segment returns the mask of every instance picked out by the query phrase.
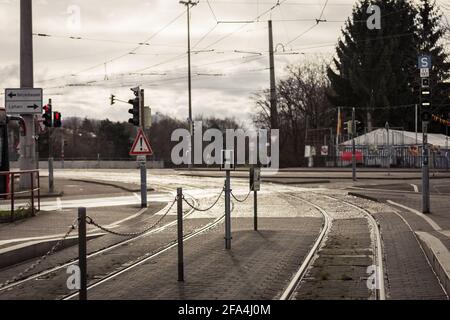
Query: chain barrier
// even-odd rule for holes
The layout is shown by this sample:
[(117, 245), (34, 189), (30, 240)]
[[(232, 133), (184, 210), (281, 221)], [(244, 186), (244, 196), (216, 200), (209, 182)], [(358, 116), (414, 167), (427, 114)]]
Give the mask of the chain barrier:
[(45, 255), (40, 258), (34, 263), (22, 272), (12, 279), (2, 284), (0, 284), (0, 289), (1, 289), (7, 286), (23, 279), (29, 272), (33, 270), (38, 266), (50, 256), (54, 254), (61, 246), (63, 243), (69, 236), (77, 227), (76, 223), (78, 222), (78, 219), (76, 219), (67, 232)]
[(97, 223), (90, 217), (86, 217), (86, 223), (92, 225), (105, 232), (114, 235), (122, 237), (132, 238), (140, 236), (148, 232), (154, 228), (162, 222), (172, 209), (177, 201), (179, 197), (175, 197), (175, 198), (171, 205), (161, 217), (161, 218), (149, 227), (139, 232), (133, 233), (123, 233), (114, 231), (108, 228), (102, 226)]
[(233, 193), (232, 191), (231, 193), (232, 196), (237, 202), (242, 203), (246, 202), (250, 196), (252, 191), (249, 191), (249, 192), (246, 197), (242, 200), (238, 199)]
[(202, 212), (206, 212), (214, 208), (217, 204), (221, 198), (224, 192), (225, 192), (225, 188), (223, 188), (220, 194), (216, 200), (209, 208), (203, 209), (195, 207), (193, 204), (189, 203), (183, 194), (183, 201), (190, 207), (194, 210), (197, 211)]

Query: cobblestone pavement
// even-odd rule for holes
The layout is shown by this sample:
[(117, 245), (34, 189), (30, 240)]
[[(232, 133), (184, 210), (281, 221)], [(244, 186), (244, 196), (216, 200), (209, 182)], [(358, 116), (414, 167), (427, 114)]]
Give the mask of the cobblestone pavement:
[(232, 251), (224, 251), (223, 228), (218, 228), (208, 233), (201, 235), (185, 245), (185, 283), (177, 283), (177, 274), (176, 251), (172, 250), (152, 261), (132, 270), (127, 274), (94, 289), (88, 295), (93, 299), (162, 299), (205, 299), (209, 300), (220, 299), (273, 299), (279, 297), (312, 245), (320, 230), (322, 220), (318, 218), (261, 218), (260, 223), (260, 232), (251, 231), (253, 219), (243, 218), (233, 219), (234, 230), (233, 235)]
[[(229, 277), (235, 284), (235, 290), (240, 290), (241, 294), (224, 287), (225, 292), (216, 292), (216, 298), (272, 298), (281, 291), (293, 275), (320, 231), (322, 220), (318, 212), (298, 207), (288, 206), (281, 196), (277, 207), (272, 199), (267, 201), (273, 205), (261, 209), (260, 232), (251, 231), (253, 219), (241, 218), (247, 215), (252, 202), (250, 198), (245, 204), (235, 205), (233, 224), (233, 253), (224, 251), (223, 226), (217, 227), (186, 243), (186, 274), (197, 273), (197, 284), (206, 279), (207, 283), (202, 294), (213, 295), (208, 288), (220, 286), (211, 282), (219, 277)], [(89, 260), (89, 279), (94, 282), (101, 277), (130, 264), (134, 261), (171, 243), (176, 239), (176, 226), (151, 236), (143, 238)], [(67, 294), (66, 282), (67, 276), (63, 270), (40, 279), (23, 284), (11, 290), (0, 294), (0, 299), (49, 299), (61, 297)], [(173, 280), (176, 273), (176, 250), (172, 250), (165, 254), (140, 266), (145, 270), (143, 277), (149, 277), (149, 281), (141, 281), (141, 285), (151, 282), (151, 277), (156, 277), (155, 288), (163, 288), (160, 279)], [(211, 213), (194, 213), (185, 223), (185, 232), (188, 233), (210, 222), (215, 218), (223, 214), (224, 210), (222, 201)], [(128, 298), (151, 299), (146, 293), (148, 289), (136, 287), (128, 292), (124, 289), (111, 291), (105, 297), (114, 298), (116, 294), (122, 294)], [(106, 236), (89, 242), (89, 250), (92, 251), (107, 244), (110, 237)], [(65, 261), (69, 256), (76, 257), (76, 247), (58, 253), (59, 261)], [(199, 206), (206, 208), (213, 199), (209, 198), (201, 200)], [(249, 282), (244, 281), (246, 276), (256, 285), (252, 287), (254, 292), (249, 295)], [(126, 277), (111, 282), (129, 281), (129, 276)], [(193, 293), (187, 297), (194, 299), (202, 297)], [(5, 274), (10, 275), (17, 271), (11, 269)], [(266, 218), (267, 215), (274, 215), (278, 218)], [(150, 271), (148, 266), (158, 266)], [(205, 273), (211, 274), (211, 278), (205, 277)], [(134, 278), (133, 272), (139, 272), (134, 270), (129, 275)], [(204, 267), (209, 265), (210, 273)], [(134, 227), (139, 223), (133, 222)], [(223, 285), (229, 286), (224, 281)], [(172, 215), (167, 219), (173, 219)], [(232, 270), (228, 275), (228, 269)], [(248, 274), (242, 272), (247, 270)], [(7, 278), (3, 273), (2, 277)]]
[[(176, 224), (161, 232), (136, 240), (132, 241), (113, 250), (88, 259), (88, 280), (93, 281), (119, 269), (133, 262), (146, 255), (156, 251), (176, 241)], [(55, 299), (66, 295), (70, 293), (67, 287), (66, 283), (68, 276), (66, 273), (67, 268), (62, 269), (51, 273), (37, 279), (27, 282), (7, 291), (0, 292), (0, 299)], [(64, 264), (68, 261), (72, 261), (78, 257), (78, 247), (71, 247), (57, 253), (50, 259), (40, 266), (37, 271), (42, 271), (55, 266)], [(93, 253), (127, 238), (123, 238), (111, 235), (105, 236), (88, 242), (88, 252)], [(4, 270), (0, 273), (0, 283), (11, 278), (26, 268), (29, 264), (23, 264), (15, 267)], [(188, 233), (211, 221), (207, 219), (194, 219), (185, 224), (185, 232)], [(121, 228), (121, 230), (139, 230), (143, 228), (134, 223), (133, 228)], [(152, 220), (157, 220), (154, 216)], [(166, 223), (173, 219), (169, 219)]]
[[(320, 188), (311, 189), (285, 185), (265, 184), (259, 195), (259, 232), (253, 231), (253, 199), (252, 194), (243, 204), (233, 200), (232, 226), (233, 234), (232, 251), (224, 250), (224, 226), (221, 224), (185, 242), (185, 267), (186, 281), (182, 283), (177, 282), (177, 250), (172, 249), (87, 292), (90, 299), (256, 299), (275, 299), (279, 298), (315, 242), (323, 224), (323, 218), (318, 210), (288, 195), (292, 194), (301, 197), (326, 209), (332, 220), (331, 230), (301, 285), (297, 288), (294, 299), (374, 299), (374, 292), (367, 287), (367, 267), (374, 264), (374, 242), (372, 226), (364, 213), (346, 204), (328, 199), (323, 195), (332, 195), (368, 209), (380, 224), (384, 245), (385, 272), (384, 276), (389, 299), (447, 299), (415, 236), (401, 218), (409, 220), (414, 229), (435, 232), (423, 220), (411, 213), (401, 211), (398, 216), (389, 205), (347, 196), (345, 191)], [(137, 239), (104, 254), (100, 254), (88, 260), (89, 283), (94, 283), (103, 277), (124, 268), (174, 242), (176, 238), (176, 225), (157, 233)], [(205, 208), (214, 202), (223, 185), (223, 178), (194, 178), (171, 173), (149, 177), (149, 182), (157, 188), (173, 189), (183, 185), (185, 194), (199, 200), (197, 206)], [(68, 276), (64, 269), (0, 293), (0, 299), (57, 299), (69, 294), (66, 284)], [(224, 214), (223, 197), (215, 208), (207, 212), (195, 212), (185, 220), (185, 234), (196, 231)], [(118, 230), (128, 232), (138, 231), (158, 220), (161, 215), (145, 214), (124, 223)], [(57, 253), (38, 267), (37, 272), (77, 258), (77, 248), (68, 248)], [(97, 172), (92, 179), (110, 182), (117, 180), (134, 186), (139, 183), (139, 177), (116, 171), (109, 173)], [(94, 252), (123, 240), (111, 234), (88, 242), (89, 251)], [(233, 194), (243, 200), (248, 194), (248, 181), (233, 179), (232, 184)], [(0, 271), (0, 284), (29, 266), (30, 262)], [(92, 172), (73, 171), (69, 172), (57, 172), (57, 176), (68, 179), (76, 175), (81, 179), (92, 177)], [(445, 203), (443, 199), (440, 222), (446, 226)], [(174, 221), (176, 215), (174, 209), (165, 219), (163, 223)], [(99, 215), (98, 220), (101, 224), (108, 222)]]

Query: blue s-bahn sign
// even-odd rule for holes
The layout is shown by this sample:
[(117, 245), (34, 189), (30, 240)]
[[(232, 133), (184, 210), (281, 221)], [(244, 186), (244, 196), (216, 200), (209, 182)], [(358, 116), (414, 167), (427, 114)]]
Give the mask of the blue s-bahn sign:
[(432, 59), (430, 55), (421, 55), (423, 56), (419, 56), (418, 63), (418, 65), (419, 69), (431, 69), (432, 65)]

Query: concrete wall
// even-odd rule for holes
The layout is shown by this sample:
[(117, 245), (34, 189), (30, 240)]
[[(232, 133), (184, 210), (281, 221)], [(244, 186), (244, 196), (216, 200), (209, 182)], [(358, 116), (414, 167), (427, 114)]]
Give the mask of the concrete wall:
[[(67, 169), (135, 169), (139, 168), (139, 163), (135, 161), (64, 161), (64, 168)], [(147, 168), (152, 169), (164, 169), (164, 161), (147, 161)], [(42, 161), (38, 163), (40, 169), (48, 169), (48, 161)], [(62, 161), (54, 161), (54, 169), (62, 169)], [(11, 169), (18, 169), (19, 167), (18, 162), (11, 162)]]

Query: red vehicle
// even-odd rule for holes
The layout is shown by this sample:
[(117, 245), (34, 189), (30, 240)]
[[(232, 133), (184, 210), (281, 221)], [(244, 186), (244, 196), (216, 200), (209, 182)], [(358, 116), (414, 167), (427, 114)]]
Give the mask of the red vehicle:
[[(343, 152), (342, 151), (341, 156), (342, 161), (346, 161), (351, 162), (353, 159), (353, 153), (351, 152)], [(358, 150), (355, 154), (356, 160), (358, 162), (362, 162), (363, 160), (363, 153), (359, 151)]]

